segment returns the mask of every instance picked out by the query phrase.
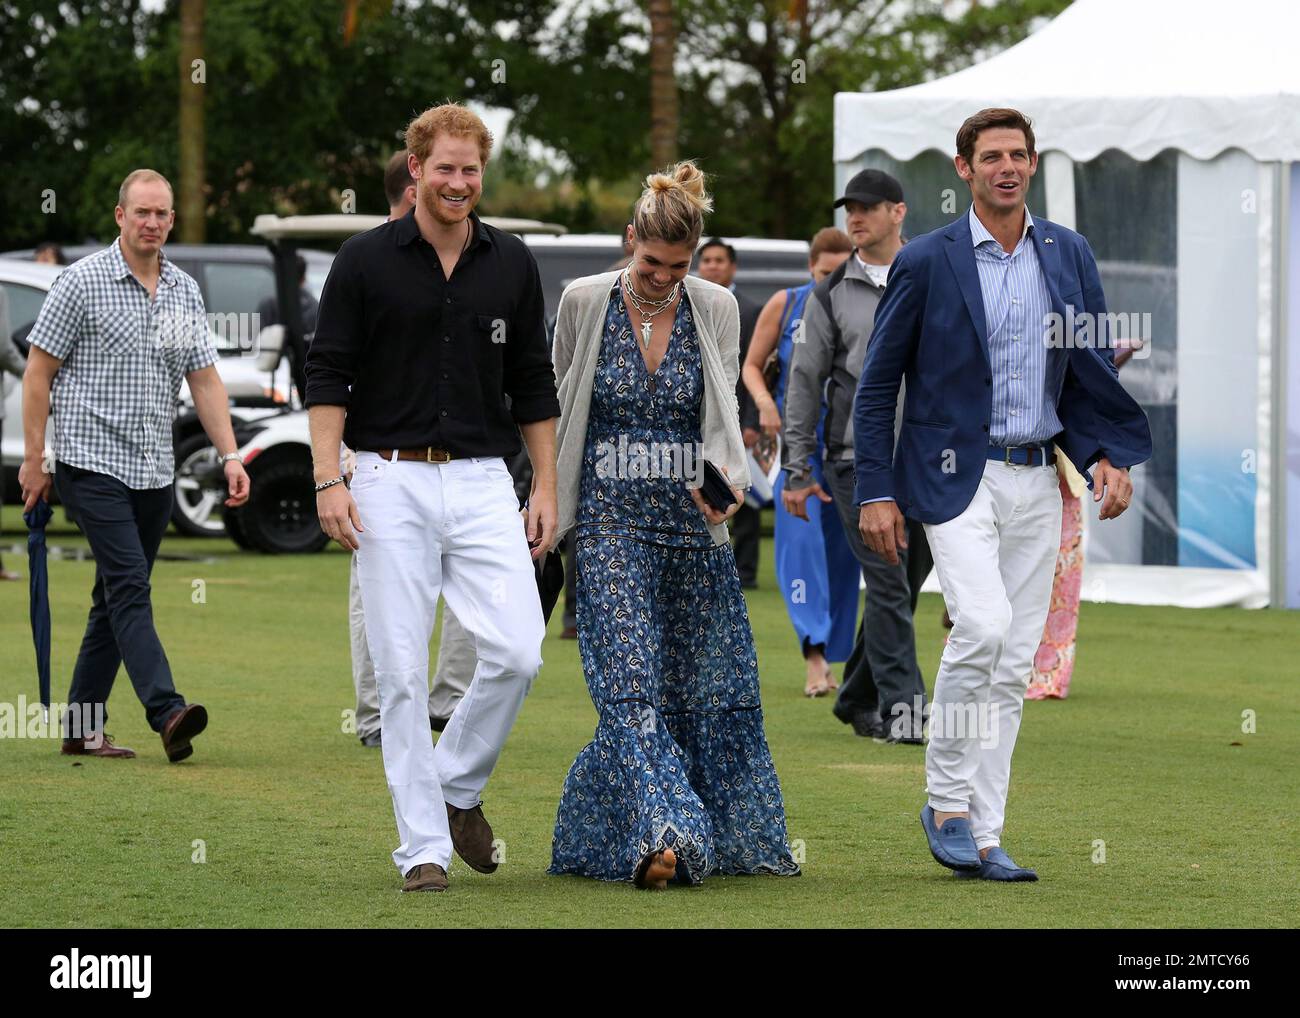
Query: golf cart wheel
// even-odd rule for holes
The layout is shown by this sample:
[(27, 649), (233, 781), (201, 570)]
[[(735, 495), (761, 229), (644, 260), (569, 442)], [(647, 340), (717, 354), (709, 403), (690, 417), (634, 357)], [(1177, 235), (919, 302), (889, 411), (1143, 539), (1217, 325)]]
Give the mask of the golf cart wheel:
[(175, 448), (176, 471), (173, 486), (174, 498), (171, 519), (178, 531), (185, 536), (204, 537), (220, 537), (226, 534), (222, 511), (227, 489), (216, 450), (201, 431), (184, 439)]
[(241, 511), (240, 522), (244, 536), (251, 547), (267, 554), (317, 553), (328, 544), (329, 538), (321, 530), (317, 513), (312, 472), (309, 459), (288, 456), (264, 463), (255, 459), (251, 476), (251, 498)]

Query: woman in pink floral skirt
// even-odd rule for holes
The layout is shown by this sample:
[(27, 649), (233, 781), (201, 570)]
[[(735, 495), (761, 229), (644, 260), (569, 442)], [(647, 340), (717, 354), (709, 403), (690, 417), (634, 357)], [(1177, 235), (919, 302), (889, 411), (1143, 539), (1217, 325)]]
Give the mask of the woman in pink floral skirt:
[[(1084, 558), (1082, 547), (1083, 525), (1083, 495), (1087, 488), (1085, 480), (1058, 448), (1057, 466), (1063, 503), (1062, 532), (1048, 617), (1035, 659), (1031, 681), (1025, 695), (1027, 699), (1064, 699), (1068, 693), (1073, 670)], [(1114, 361), (1117, 371), (1143, 347), (1142, 337), (1118, 340)]]
[(1073, 671), (1083, 566), (1083, 505), (1081, 496), (1086, 489), (1086, 483), (1067, 458), (1058, 449), (1057, 466), (1063, 503), (1062, 532), (1049, 611), (1040, 645), (1035, 656), (1032, 676), (1025, 699), (1066, 698)]

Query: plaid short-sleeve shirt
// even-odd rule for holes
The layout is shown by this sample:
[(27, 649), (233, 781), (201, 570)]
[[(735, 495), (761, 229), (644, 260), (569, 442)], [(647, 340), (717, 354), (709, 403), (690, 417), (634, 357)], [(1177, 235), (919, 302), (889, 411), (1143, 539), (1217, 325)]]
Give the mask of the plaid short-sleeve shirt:
[(161, 256), (161, 271), (155, 297), (133, 276), (116, 241), (104, 251), (79, 260), (62, 272), (49, 292), (29, 337), (30, 343), (64, 362), (52, 382), (55, 459), (81, 468), (113, 476), (132, 489), (150, 489), (171, 486), (174, 473), (172, 429), (181, 381), (187, 374), (217, 362), (217, 354), (211, 342), (201, 293), (194, 279)]

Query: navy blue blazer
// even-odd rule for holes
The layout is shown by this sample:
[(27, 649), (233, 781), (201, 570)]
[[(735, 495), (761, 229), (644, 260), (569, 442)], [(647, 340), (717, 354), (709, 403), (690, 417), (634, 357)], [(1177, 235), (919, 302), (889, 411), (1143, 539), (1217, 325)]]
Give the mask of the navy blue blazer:
[[(963, 513), (976, 491), (986, 463), (992, 407), (992, 381), (986, 319), (968, 216), (907, 243), (894, 260), (875, 320), (854, 405), (856, 502), (892, 496), (903, 514), (924, 523), (943, 523)], [(1104, 455), (1115, 467), (1130, 467), (1151, 457), (1151, 436), (1145, 413), (1119, 382), (1111, 348), (1095, 344), (1067, 344), (1067, 368), (1056, 410), (1064, 430), (1053, 439), (1092, 484), (1088, 468)], [(1065, 321), (1068, 313), (1106, 314), (1105, 300), (1093, 253), (1082, 235), (1036, 216), (1031, 236), (1050, 291), (1052, 310)], [(906, 378), (903, 420), (896, 447), (894, 430), (899, 384)]]

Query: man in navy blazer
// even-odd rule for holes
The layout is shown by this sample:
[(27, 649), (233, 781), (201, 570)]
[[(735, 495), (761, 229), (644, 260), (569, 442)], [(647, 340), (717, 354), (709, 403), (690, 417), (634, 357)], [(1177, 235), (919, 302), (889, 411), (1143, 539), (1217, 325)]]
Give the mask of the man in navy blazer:
[[(936, 679), (927, 752), (927, 803), (920, 816), (934, 858), (960, 875), (1007, 881), (1037, 880), (1035, 871), (1017, 866), (1000, 846), (1011, 761), (1033, 659), (1048, 611), (1062, 521), (1054, 444), (1088, 477), (1103, 521), (1125, 511), (1133, 492), (1127, 470), (1152, 454), (1146, 415), (1119, 383), (1106, 329), (1106, 305), (1095, 260), (1086, 240), (1075, 232), (1029, 214), (1024, 201), (1038, 161), (1031, 123), (1015, 109), (988, 109), (969, 117), (957, 134), (956, 170), (972, 191), (972, 208), (955, 223), (907, 243), (895, 259), (875, 322), (854, 405), (856, 493), (864, 542), (891, 563), (906, 545), (904, 517), (924, 523), (953, 627)], [(903, 420), (895, 447), (894, 421), (899, 384), (906, 379)]]

